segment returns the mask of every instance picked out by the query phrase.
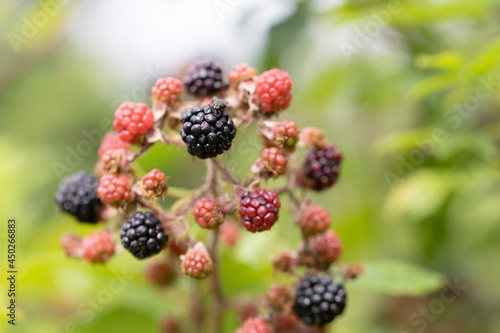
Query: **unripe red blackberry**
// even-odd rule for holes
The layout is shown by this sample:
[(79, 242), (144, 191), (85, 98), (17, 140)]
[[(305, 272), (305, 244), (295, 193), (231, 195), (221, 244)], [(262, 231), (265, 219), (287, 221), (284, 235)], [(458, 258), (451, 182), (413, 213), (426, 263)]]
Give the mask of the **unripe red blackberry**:
[(166, 177), (164, 173), (157, 169), (154, 169), (142, 177), (141, 182), (141, 188), (143, 195), (147, 198), (158, 198), (162, 197), (166, 195), (168, 189), (166, 181)]
[(87, 261), (94, 263), (103, 263), (108, 261), (112, 257), (115, 252), (115, 244), (110, 233), (104, 232), (94, 231), (91, 236), (87, 237), (82, 240), (82, 258)]
[(310, 205), (306, 206), (302, 211), (299, 218), (299, 225), (302, 231), (305, 236), (312, 236), (322, 232), (326, 230), (330, 225), (331, 220), (329, 214), (322, 206), (316, 205)]
[(121, 140), (133, 144), (139, 144), (143, 137), (153, 125), (154, 121), (154, 117), (152, 112), (145, 103), (141, 103), (126, 102), (121, 104), (114, 114), (114, 119), (113, 126), (116, 132), (118, 133)]
[(193, 248), (188, 250), (188, 251), (185, 255), (181, 256), (182, 261), (181, 266), (181, 271), (186, 275), (196, 279), (203, 279), (207, 277), (212, 272), (213, 268), (213, 264), (208, 252), (202, 243), (198, 243)]
[(285, 286), (280, 284), (275, 284), (277, 285), (272, 285), (266, 294), (266, 300), (272, 307), (278, 311), (281, 311), (287, 307), (292, 300), (292, 294), (290, 290)]
[(246, 319), (242, 326), (237, 332), (238, 333), (272, 333), (272, 329), (271, 328), (262, 318), (257, 317), (255, 318)]
[(165, 246), (168, 241), (168, 236), (165, 232), (158, 218), (150, 212), (136, 212), (133, 217), (123, 224), (122, 230), (120, 232), (121, 242), (125, 249), (126, 249), (138, 259), (144, 259), (160, 252)]
[(152, 284), (159, 287), (164, 287), (170, 285), (175, 279), (177, 275), (176, 269), (173, 263), (169, 262), (162, 261), (160, 262), (155, 262), (147, 266), (145, 271), (145, 275), (148, 281)]
[(235, 246), (239, 238), (240, 234), (240, 229), (237, 224), (231, 221), (227, 221), (220, 225), (219, 237), (222, 241), (231, 247)]
[(272, 263), (275, 270), (287, 273), (293, 273), (297, 263), (297, 259), (295, 255), (290, 252), (286, 252), (281, 254), (274, 258)]
[(266, 148), (262, 151), (260, 160), (267, 174), (272, 177), (277, 177), (284, 174), (286, 171), (288, 161), (288, 157), (286, 155), (281, 149), (274, 147), (269, 147), (271, 148)]
[(322, 326), (334, 320), (334, 318), (342, 313), (346, 304), (346, 294), (343, 285), (334, 281), (328, 275), (321, 278), (316, 275), (308, 275), (296, 286), (296, 292), (295, 303), (293, 309), (296, 315), (305, 323), (309, 325)]
[(184, 79), (184, 83), (186, 86), (188, 92), (193, 95), (200, 96), (213, 95), (228, 87), (228, 83), (222, 73), (220, 66), (215, 62), (209, 59), (201, 59), (196, 61), (191, 65), (187, 74)]
[(156, 82), (152, 89), (152, 93), (153, 97), (166, 103), (171, 103), (180, 101), (181, 97), (182, 89), (182, 82), (176, 78), (170, 77), (163, 78), (159, 78)]
[(97, 190), (97, 193), (102, 202), (115, 206), (120, 206), (132, 200), (133, 196), (132, 190), (129, 181), (126, 176), (122, 175), (114, 175), (110, 174), (103, 176), (100, 180), (100, 184)]
[(256, 94), (259, 96), (261, 104), (261, 108), (264, 114), (271, 115), (277, 112), (287, 109), (292, 97), (291, 91), (293, 83), (288, 73), (278, 69), (272, 69), (261, 74), (256, 81)]
[(67, 177), (60, 184), (55, 196), (56, 201), (60, 210), (68, 213), (77, 218), (79, 222), (95, 223), (99, 222), (102, 203), (98, 196), (97, 190), (99, 186), (99, 181), (92, 175), (84, 171), (79, 172)]
[(298, 141), (299, 141), (300, 131), (295, 122), (290, 120), (284, 120), (277, 123), (275, 127), (275, 132), (276, 140), (280, 145), (281, 147), (288, 148), (294, 148)]
[(231, 86), (236, 86), (241, 82), (249, 80), (257, 76), (258, 75), (258, 71), (254, 68), (245, 63), (243, 63), (234, 67), (232, 71), (230, 72), (228, 76), (229, 82)]
[(80, 258), (82, 253), (82, 238), (73, 233), (67, 233), (62, 236), (60, 240), (60, 244), (63, 249), (68, 256), (75, 258)]
[(233, 140), (236, 134), (236, 128), (231, 117), (226, 113), (226, 102), (215, 97), (209, 105), (191, 109), (182, 115), (181, 121), (183, 125), (180, 131), (181, 138), (187, 145), (187, 149), (189, 153), (202, 159), (211, 158), (215, 157), (230, 149)]
[(100, 157), (110, 149), (115, 150), (122, 150), (127, 151), (130, 147), (128, 143), (121, 140), (117, 132), (108, 132), (103, 136), (98, 152), (98, 156)]
[(260, 189), (252, 192), (248, 191), (241, 196), (239, 211), (242, 223), (247, 230), (254, 233), (269, 230), (279, 218), (279, 210), (281, 205), (277, 194), (272, 191), (265, 189)]
[(342, 253), (342, 244), (340, 238), (336, 232), (332, 230), (326, 230), (326, 231), (311, 238), (310, 241), (310, 245), (315, 255), (317, 261), (317, 265), (319, 268), (326, 269), (333, 263), (337, 261), (340, 257)]
[(220, 209), (217, 199), (213, 198), (202, 198), (195, 203), (193, 210), (193, 214), (196, 221), (200, 227), (208, 229), (212, 229), (219, 225), (223, 222), (223, 215)]
[(342, 158), (341, 152), (333, 145), (329, 144), (323, 148), (311, 151), (307, 156), (303, 166), (306, 179), (306, 185), (314, 190), (319, 191), (326, 189), (333, 185), (336, 181), (338, 177), (340, 165)]

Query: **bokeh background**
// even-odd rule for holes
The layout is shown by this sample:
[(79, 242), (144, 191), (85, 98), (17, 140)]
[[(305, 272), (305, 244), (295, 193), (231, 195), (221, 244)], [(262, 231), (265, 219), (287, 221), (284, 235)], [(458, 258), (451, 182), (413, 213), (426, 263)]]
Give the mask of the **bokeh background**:
[[(204, 284), (180, 279), (170, 288), (159, 290), (146, 282), (143, 272), (145, 264), (122, 252), (104, 267), (65, 257), (59, 246), (60, 235), (71, 230), (86, 236), (94, 229), (57, 212), (53, 195), (61, 178), (80, 169), (92, 170), (101, 136), (110, 129), (113, 112), (125, 100), (149, 102), (150, 87), (160, 75), (180, 76), (191, 60), (207, 55), (221, 62), (226, 73), (237, 63), (246, 62), (263, 71), (276, 66), (289, 72), (294, 80), (294, 97), (290, 109), (281, 115), (300, 124), (325, 128), (329, 137), (345, 154), (340, 181), (332, 190), (312, 197), (327, 208), (344, 244), (343, 262), (362, 262), (368, 273), (348, 286), (349, 306), (328, 332), (463, 333), (497, 332), (500, 325), (500, 262), (500, 165), (499, 161), (500, 51), (500, 7), (495, 0), (388, 1), (376, 0), (313, 1), (173, 0), (41, 1), (17, 0), (0, 2), (0, 204), (3, 220), (14, 217), (18, 222), (18, 320), (15, 327), (6, 324), (6, 279), (2, 279), (0, 332), (158, 332), (160, 319), (170, 313), (186, 323), (193, 284), (203, 294)], [(261, 296), (270, 284), (287, 280), (271, 273), (271, 256), (296, 246), (300, 238), (290, 215), (283, 214), (280, 223), (270, 232), (257, 235), (243, 234), (235, 249), (223, 248), (222, 274), (227, 295)], [(181, 150), (158, 147), (140, 161), (145, 170), (157, 166), (171, 177), (169, 185), (194, 188), (202, 182), (204, 167)], [(244, 175), (260, 152), (253, 126), (238, 134), (235, 145), (222, 159), (237, 173)], [(237, 313), (228, 313), (224, 319), (225, 331), (235, 330), (241, 322)], [(103, 296), (113, 282), (124, 286), (108, 298)], [(6, 226), (2, 224), (2, 253), (6, 253)], [(0, 268), (6, 271), (6, 256), (1, 257)]]

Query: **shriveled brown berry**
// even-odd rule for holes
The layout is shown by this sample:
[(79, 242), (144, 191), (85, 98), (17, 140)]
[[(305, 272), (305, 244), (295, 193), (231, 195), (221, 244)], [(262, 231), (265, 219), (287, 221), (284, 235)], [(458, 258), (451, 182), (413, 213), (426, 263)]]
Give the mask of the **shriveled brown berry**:
[(142, 177), (141, 182), (141, 187), (143, 195), (148, 198), (157, 198), (162, 197), (166, 195), (168, 189), (166, 181), (166, 177), (164, 173), (157, 169), (154, 169)]
[(275, 270), (287, 273), (293, 273), (294, 270), (296, 265), (296, 257), (293, 253), (289, 252), (286, 252), (279, 255), (273, 259), (272, 263)]
[(230, 72), (228, 76), (229, 82), (231, 86), (235, 86), (239, 83), (243, 81), (249, 80), (257, 76), (258, 74), (257, 70), (254, 68), (245, 63), (243, 63), (234, 67), (234, 69)]
[(262, 151), (261, 157), (261, 161), (264, 169), (269, 176), (276, 177), (283, 175), (286, 171), (288, 161), (288, 157), (286, 155), (281, 149), (274, 147), (266, 148)]
[(121, 149), (110, 149), (101, 155), (100, 160), (102, 167), (106, 173), (112, 174), (116, 174), (124, 172), (126, 165), (126, 159), (125, 150)]
[(291, 304), (293, 297), (292, 293), (285, 285), (279, 284), (275, 284), (270, 287), (266, 294), (266, 299), (271, 306), (276, 310), (280, 311), (286, 308)]

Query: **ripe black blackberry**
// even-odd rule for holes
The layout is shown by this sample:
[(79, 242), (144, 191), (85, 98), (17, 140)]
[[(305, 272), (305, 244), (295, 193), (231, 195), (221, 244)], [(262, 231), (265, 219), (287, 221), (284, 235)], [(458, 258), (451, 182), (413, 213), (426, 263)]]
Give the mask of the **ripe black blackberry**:
[(200, 59), (191, 65), (187, 74), (183, 80), (188, 92), (194, 95), (199, 96), (212, 95), (228, 87), (228, 83), (222, 73), (220, 66), (215, 62), (209, 59)]
[(304, 165), (304, 173), (307, 179), (307, 186), (317, 191), (323, 190), (333, 185), (336, 181), (338, 177), (340, 165), (342, 158), (341, 152), (333, 144), (329, 144), (324, 147), (310, 152), (307, 156)]
[(160, 252), (168, 241), (168, 236), (164, 231), (158, 218), (150, 212), (136, 212), (133, 217), (123, 224), (123, 225), (120, 235), (122, 245), (138, 259), (144, 259)]
[(327, 275), (322, 278), (316, 275), (308, 275), (296, 286), (296, 294), (295, 303), (293, 309), (296, 315), (305, 323), (309, 325), (322, 326), (334, 320), (334, 318), (342, 313), (346, 305), (346, 294), (343, 285), (334, 281)]
[(233, 140), (236, 134), (236, 128), (231, 118), (225, 110), (226, 106), (226, 102), (218, 98), (214, 97), (211, 104), (191, 109), (182, 115), (181, 120), (183, 126), (180, 132), (182, 140), (187, 144), (187, 148), (189, 153), (202, 159), (215, 157), (225, 151), (230, 149)]
[(55, 199), (61, 211), (67, 212), (76, 217), (80, 222), (95, 223), (99, 222), (99, 215), (102, 205), (102, 203), (97, 194), (97, 189), (99, 186), (99, 181), (92, 175), (84, 171), (79, 172), (67, 177), (62, 181), (55, 196)]

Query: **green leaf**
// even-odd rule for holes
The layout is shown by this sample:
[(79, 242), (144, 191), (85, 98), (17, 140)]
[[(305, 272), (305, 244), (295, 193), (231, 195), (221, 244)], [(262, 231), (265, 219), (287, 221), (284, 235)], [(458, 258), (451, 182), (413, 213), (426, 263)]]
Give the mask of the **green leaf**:
[(435, 291), (442, 287), (445, 280), (442, 274), (425, 269), (415, 265), (398, 261), (387, 260), (383, 261), (376, 261), (363, 263), (366, 273), (352, 282), (352, 287), (364, 290), (398, 296), (406, 295), (411, 296), (421, 296)]

